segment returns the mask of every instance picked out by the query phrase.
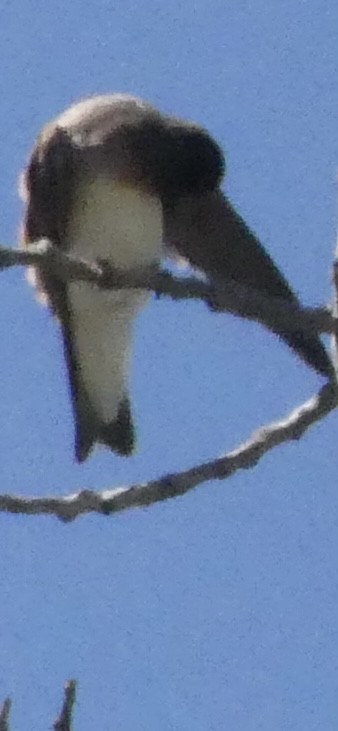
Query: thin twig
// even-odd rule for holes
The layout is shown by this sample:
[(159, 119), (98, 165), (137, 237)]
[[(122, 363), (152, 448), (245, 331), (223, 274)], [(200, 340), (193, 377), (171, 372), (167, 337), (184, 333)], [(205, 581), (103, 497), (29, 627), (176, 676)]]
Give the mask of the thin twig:
[(73, 709), (76, 698), (76, 693), (77, 685), (75, 680), (70, 680), (65, 684), (64, 695), (64, 700), (62, 709), (60, 714), (53, 725), (54, 731), (71, 731), (72, 725), (72, 721)]
[(8, 698), (6, 698), (2, 706), (0, 713), (0, 731), (10, 731), (9, 720), (9, 716), (11, 708), (11, 700), (8, 696)]
[(0, 512), (5, 512), (35, 515), (42, 514), (52, 515), (67, 523), (82, 514), (93, 512), (106, 515), (135, 507), (145, 507), (157, 502), (181, 496), (204, 482), (214, 479), (228, 479), (239, 470), (251, 468), (256, 465), (266, 452), (285, 442), (299, 439), (309, 427), (326, 416), (338, 403), (338, 389), (333, 383), (327, 383), (319, 393), (293, 411), (286, 419), (265, 426), (254, 432), (251, 438), (229, 453), (215, 460), (198, 465), (189, 470), (167, 475), (147, 483), (96, 492), (90, 489), (85, 489), (62, 498), (50, 497), (41, 498), (35, 497), (28, 498), (5, 495), (0, 496)]
[(178, 278), (165, 271), (151, 270), (135, 270), (127, 272), (115, 269), (107, 264), (91, 263), (67, 254), (51, 244), (48, 239), (42, 239), (23, 251), (0, 246), (0, 271), (14, 266), (39, 266), (52, 272), (64, 281), (83, 280), (105, 289), (117, 288), (121, 289), (132, 288), (152, 290), (158, 295), (164, 295), (176, 300), (200, 299), (215, 311), (226, 311), (233, 315), (260, 322), (270, 329), (301, 330), (313, 333), (332, 333), (335, 329), (335, 320), (329, 308), (325, 307), (315, 308), (300, 308), (299, 304), (287, 303), (281, 299), (263, 295), (254, 289), (230, 280), (226, 283), (207, 283), (194, 277)]
[(333, 358), (335, 367), (337, 373), (338, 369), (338, 325), (337, 321), (338, 315), (338, 231), (337, 233), (337, 240), (336, 245), (335, 256), (333, 264), (333, 284), (334, 288), (333, 301), (332, 312), (334, 319), (335, 326), (333, 329), (332, 347), (333, 351)]

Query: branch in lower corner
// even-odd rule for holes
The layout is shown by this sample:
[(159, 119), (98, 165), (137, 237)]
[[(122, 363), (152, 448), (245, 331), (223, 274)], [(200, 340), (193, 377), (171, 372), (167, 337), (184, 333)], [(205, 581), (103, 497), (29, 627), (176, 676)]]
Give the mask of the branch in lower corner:
[(197, 465), (188, 470), (163, 476), (158, 479), (128, 487), (110, 488), (100, 492), (85, 489), (65, 497), (26, 498), (0, 494), (0, 512), (16, 513), (30, 515), (46, 514), (54, 516), (64, 522), (69, 522), (86, 513), (95, 513), (106, 515), (137, 507), (148, 507), (155, 503), (181, 496), (205, 482), (215, 479), (228, 479), (240, 470), (253, 468), (267, 452), (283, 443), (300, 439), (311, 426), (322, 419), (338, 405), (338, 389), (335, 383), (329, 382), (323, 386), (320, 392), (294, 410), (286, 418), (262, 427), (255, 431), (249, 439), (227, 454), (208, 462)]

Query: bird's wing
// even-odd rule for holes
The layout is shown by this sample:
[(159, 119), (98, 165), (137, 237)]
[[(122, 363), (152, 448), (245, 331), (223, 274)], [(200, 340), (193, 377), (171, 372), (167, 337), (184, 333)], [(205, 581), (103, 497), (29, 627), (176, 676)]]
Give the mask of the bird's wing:
[[(65, 129), (52, 124), (47, 127), (37, 143), (30, 160), (24, 179), (27, 201), (22, 234), (22, 243), (24, 247), (43, 237), (47, 237), (54, 245), (64, 249), (66, 236), (67, 225), (72, 208), (73, 192), (77, 182), (78, 158), (79, 152)], [(121, 404), (117, 419), (108, 425), (100, 423), (92, 407), (81, 378), (81, 372), (74, 346), (72, 316), (67, 294), (67, 285), (51, 272), (40, 269), (35, 272), (36, 285), (41, 294), (46, 298), (51, 309), (60, 321), (75, 424), (75, 454), (78, 461), (83, 461), (87, 456), (94, 442), (101, 441), (117, 452), (126, 455), (132, 452), (134, 444), (134, 431), (128, 398)]]
[[(216, 282), (233, 280), (238, 283), (254, 288), (261, 294), (283, 299), (287, 302), (295, 304), (298, 300), (288, 283), (264, 248), (222, 192), (219, 190), (198, 195), (188, 195), (179, 198), (167, 208), (165, 215), (165, 244)], [(270, 323), (269, 327), (291, 347), (305, 362), (324, 376), (331, 376), (333, 366), (319, 337), (297, 330), (287, 330)], [(262, 322), (266, 323), (266, 318), (262, 316)]]

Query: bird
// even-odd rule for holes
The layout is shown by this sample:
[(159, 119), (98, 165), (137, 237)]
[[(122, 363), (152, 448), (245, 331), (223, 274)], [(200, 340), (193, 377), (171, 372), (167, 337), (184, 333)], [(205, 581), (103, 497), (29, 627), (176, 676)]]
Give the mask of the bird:
[[(88, 97), (73, 104), (43, 128), (37, 139), (23, 174), (23, 185), (25, 205), (20, 244), (25, 248), (44, 237), (61, 250), (86, 259), (105, 261), (124, 272), (159, 266), (165, 255), (180, 256), (212, 282), (235, 282), (252, 288), (264, 295), (279, 298), (286, 303), (301, 307), (298, 298), (269, 254), (221, 188), (226, 168), (224, 153), (216, 140), (202, 125), (161, 111), (147, 101), (128, 94), (116, 93)], [(150, 294), (143, 290), (127, 289), (103, 290), (83, 281), (64, 282), (52, 271), (36, 267), (33, 272), (36, 288), (60, 323), (74, 419), (75, 459), (82, 463), (96, 444), (102, 444), (120, 456), (130, 456), (135, 449), (136, 434), (129, 390), (134, 324), (138, 314), (147, 303)], [(332, 365), (323, 343), (317, 335), (272, 324), (271, 329), (311, 367), (324, 377), (331, 377)]]

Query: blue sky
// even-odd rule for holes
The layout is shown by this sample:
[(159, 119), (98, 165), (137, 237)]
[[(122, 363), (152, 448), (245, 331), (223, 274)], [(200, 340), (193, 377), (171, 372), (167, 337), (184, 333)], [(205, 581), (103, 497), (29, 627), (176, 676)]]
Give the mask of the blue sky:
[[(1, 515), (0, 697), (13, 696), (13, 729), (41, 731), (50, 725), (61, 702), (63, 681), (72, 676), (80, 682), (74, 729), (118, 728), (123, 731), (294, 730), (337, 729), (337, 457), (337, 419), (334, 413), (297, 444), (286, 445), (266, 456), (259, 466), (226, 482), (209, 483), (181, 499), (108, 518), (89, 516), (65, 526), (50, 518)], [(276, 259), (306, 304), (319, 304), (330, 299), (330, 270), (337, 218), (337, 74), (338, 8), (335, 2), (278, 0), (189, 2), (71, 2), (13, 0), (0, 8), (1, 242), (16, 243), (22, 208), (16, 193), (18, 176), (41, 125), (82, 95), (121, 90), (142, 95), (163, 109), (204, 123), (224, 147), (228, 161), (227, 192)], [(1, 493), (63, 495), (81, 487), (101, 488), (143, 480), (208, 459), (233, 448), (259, 425), (282, 416), (316, 390), (320, 381), (272, 336), (256, 326), (224, 315), (212, 315), (199, 303), (154, 302), (140, 318), (136, 333), (132, 388), (139, 433), (139, 453), (127, 461), (100, 450), (81, 468), (72, 462), (72, 423), (58, 328), (47, 312), (36, 304), (21, 270), (1, 274), (0, 334), (2, 345)]]

